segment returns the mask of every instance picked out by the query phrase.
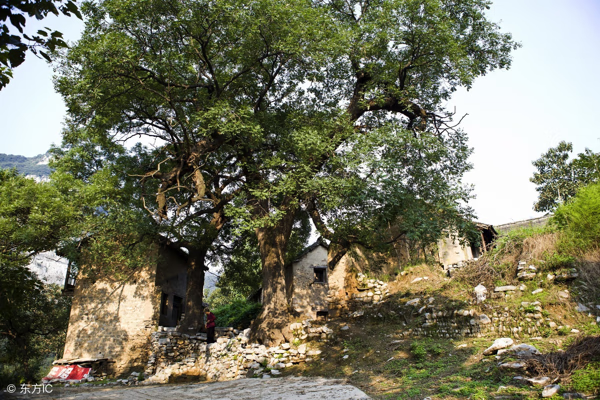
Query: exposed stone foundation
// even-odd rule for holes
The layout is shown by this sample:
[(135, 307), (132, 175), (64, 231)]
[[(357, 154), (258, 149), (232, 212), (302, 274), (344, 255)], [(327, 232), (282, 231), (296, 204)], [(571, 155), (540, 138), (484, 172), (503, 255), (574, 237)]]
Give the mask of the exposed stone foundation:
[(152, 334), (151, 345), (152, 351), (144, 374), (148, 383), (157, 382), (167, 382), (174, 377), (187, 375), (204, 377), (209, 380), (229, 380), (268, 374), (278, 375), (280, 370), (296, 364), (311, 361), (313, 357), (320, 354), (320, 350), (311, 349), (305, 340), (330, 340), (333, 336), (333, 330), (325, 326), (315, 326), (313, 321), (307, 320), (300, 323), (293, 323), (290, 327), (295, 337), (292, 343), (284, 343), (276, 347), (267, 348), (263, 345), (249, 343), (250, 330), (239, 331), (229, 328), (217, 329), (217, 342), (207, 346), (205, 334), (189, 335), (179, 333), (173, 328), (159, 327), (158, 331)]

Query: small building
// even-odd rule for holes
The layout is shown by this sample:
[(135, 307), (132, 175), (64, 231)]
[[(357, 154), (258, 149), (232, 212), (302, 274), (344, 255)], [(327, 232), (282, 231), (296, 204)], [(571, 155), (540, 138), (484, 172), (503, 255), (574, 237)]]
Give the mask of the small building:
[(445, 268), (451, 265), (456, 265), (465, 261), (480, 257), (490, 249), (495, 239), (498, 234), (492, 225), (476, 222), (474, 222), (479, 232), (479, 241), (466, 245), (461, 242), (460, 238), (455, 235), (449, 235), (438, 242), (438, 253), (439, 261)]
[(296, 312), (314, 319), (337, 315), (342, 307), (345, 298), (346, 278), (345, 260), (340, 261), (333, 270), (328, 268), (328, 245), (320, 239), (303, 251), (293, 263), (291, 267), (292, 278), (290, 291), (290, 304)]
[(73, 299), (63, 357), (64, 360), (81, 359), (108, 359), (112, 361), (109, 365), (109, 372), (118, 375), (145, 364), (148, 358), (151, 333), (156, 331), (157, 326), (174, 326), (183, 317), (187, 282), (186, 253), (160, 246), (157, 264), (148, 265), (136, 271), (125, 281), (116, 281), (109, 278), (90, 278), (80, 273), (73, 285), (72, 293)]

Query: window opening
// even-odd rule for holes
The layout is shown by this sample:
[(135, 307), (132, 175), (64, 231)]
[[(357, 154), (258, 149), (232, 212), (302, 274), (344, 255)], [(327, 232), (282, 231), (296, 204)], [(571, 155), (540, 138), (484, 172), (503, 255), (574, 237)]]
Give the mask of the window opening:
[(322, 267), (317, 267), (319, 268), (314, 268), (314, 282), (317, 283), (325, 283), (326, 281), (326, 268)]

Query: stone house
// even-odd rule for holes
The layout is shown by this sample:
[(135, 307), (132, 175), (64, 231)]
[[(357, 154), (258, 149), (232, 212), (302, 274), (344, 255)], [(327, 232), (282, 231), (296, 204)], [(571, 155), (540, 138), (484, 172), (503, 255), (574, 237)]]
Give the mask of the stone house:
[(344, 287), (344, 278), (336, 267), (330, 274), (327, 265), (328, 246), (322, 241), (318, 240), (304, 250), (292, 264), (290, 271), (292, 275), (291, 279), (285, 279), (291, 286), (287, 292), (291, 294), (290, 303), (293, 309), (297, 312), (315, 319), (321, 316), (326, 317), (329, 313), (329, 301), (336, 292)]
[(73, 298), (64, 352), (62, 361), (77, 359), (109, 359), (109, 373), (119, 375), (133, 368), (144, 364), (147, 360), (151, 335), (158, 326), (175, 326), (182, 316), (184, 309), (187, 280), (186, 254), (164, 247), (156, 247), (159, 254), (156, 264), (146, 266), (138, 270), (126, 281), (115, 281), (108, 278), (89, 278), (80, 273), (71, 290)]
[(302, 252), (286, 271), (292, 275), (285, 278), (288, 283), (287, 291), (290, 304), (294, 311), (300, 314), (313, 319), (336, 317), (348, 311), (349, 304), (355, 297), (360, 288), (361, 284), (351, 272), (359, 272), (372, 268), (373, 264), (382, 265), (393, 265), (393, 260), (383, 259), (377, 255), (373, 255), (359, 247), (354, 248), (340, 259), (333, 269), (328, 268), (328, 246), (323, 240), (319, 239)]

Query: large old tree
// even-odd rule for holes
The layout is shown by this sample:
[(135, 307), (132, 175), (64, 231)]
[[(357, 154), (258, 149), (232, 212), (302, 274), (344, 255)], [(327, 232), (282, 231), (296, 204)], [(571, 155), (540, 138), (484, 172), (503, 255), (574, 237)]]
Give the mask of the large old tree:
[(255, 232), (262, 260), (264, 308), (255, 325), (256, 338), (268, 343), (284, 340), (288, 313), (284, 268), (288, 243), (299, 211), (308, 211), (319, 231), (334, 244), (331, 268), (352, 243), (394, 242), (395, 237), (374, 237), (382, 224), (400, 224), (395, 233), (420, 239), (446, 227), (456, 227), (469, 212), (465, 205), (470, 190), (461, 183), (462, 173), (468, 169), (466, 135), (456, 127), (443, 105), (457, 87), (469, 87), (477, 77), (492, 69), (508, 67), (515, 43), (483, 14), (489, 3), (483, 0), (298, 1), (290, 2), (221, 0), (217, 1), (109, 0), (82, 8), (88, 19), (83, 38), (64, 56), (57, 85), (69, 107), (69, 120), (75, 141), (80, 133), (111, 143), (144, 137), (153, 141), (153, 148), (144, 150), (152, 162), (139, 178), (140, 186), (156, 188), (140, 192), (151, 213), (161, 221), (205, 219), (207, 226), (195, 232), (211, 244), (225, 223)]

